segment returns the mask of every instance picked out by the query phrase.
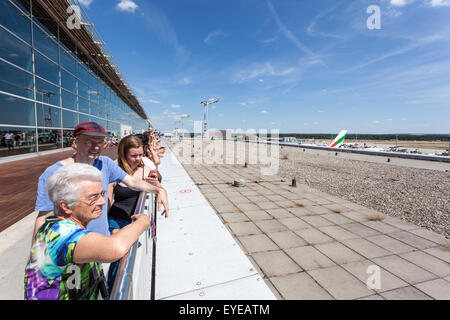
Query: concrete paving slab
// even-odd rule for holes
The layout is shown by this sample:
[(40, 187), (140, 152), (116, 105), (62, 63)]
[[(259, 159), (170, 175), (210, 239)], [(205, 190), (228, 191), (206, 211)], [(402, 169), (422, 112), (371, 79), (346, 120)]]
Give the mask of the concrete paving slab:
[(278, 250), (280, 251), (272, 251), (256, 253), (252, 255), (253, 259), (255, 260), (259, 267), (264, 273), (268, 278), (272, 277), (285, 275), (302, 271), (302, 270), (285, 252)]
[(378, 236), (367, 237), (366, 239), (369, 241), (374, 243), (382, 248), (387, 250), (395, 254), (405, 253), (406, 252), (410, 252), (416, 250), (415, 248), (408, 245), (400, 241), (390, 237), (386, 235), (376, 235)]
[(275, 209), (280, 208), (277, 204), (273, 202), (268, 201), (266, 202), (260, 202), (256, 203), (258, 207), (264, 210), (271, 209)]
[(446, 281), (443, 279), (437, 279), (417, 284), (414, 286), (418, 288), (418, 289), (424, 292), (428, 295), (435, 299), (440, 300), (450, 300), (450, 283)]
[(329, 243), (315, 245), (315, 248), (322, 252), (325, 255), (332, 260), (337, 264), (342, 264), (347, 263), (364, 260), (365, 258), (342, 244), (337, 242), (333, 242)]
[(278, 220), (272, 219), (274, 220), (262, 220), (254, 221), (255, 224), (265, 233), (270, 233), (284, 231), (288, 229), (284, 226), (284, 225), (277, 221)]
[(268, 233), (268, 235), (281, 249), (285, 249), (298, 247), (307, 245), (307, 243), (292, 231), (281, 231), (283, 232)]
[(241, 213), (221, 213), (220, 215), (224, 221), (224, 222), (228, 223), (243, 222), (248, 222), (249, 220), (249, 219), (245, 214)]
[(274, 219), (273, 217), (263, 210), (258, 210), (254, 211), (244, 211), (244, 213), (249, 219), (253, 221), (264, 220), (269, 220)]
[(402, 232), (398, 232), (389, 234), (389, 236), (408, 244), (409, 245), (422, 250), (432, 247), (436, 246), (437, 244), (433, 242), (420, 237), (406, 231), (400, 231)]
[(301, 247), (287, 249), (285, 251), (302, 269), (307, 270), (311, 270), (330, 267), (336, 264), (330, 259), (315, 248), (311, 246), (305, 246)]
[(259, 235), (243, 236), (239, 236), (237, 237), (238, 239), (241, 243), (248, 253), (254, 253), (259, 252), (279, 250), (279, 248), (267, 235), (263, 234), (257, 234)]
[(407, 231), (411, 230), (420, 229), (420, 227), (418, 226), (407, 222), (395, 217), (387, 216), (383, 221), (401, 230)]
[[(373, 262), (369, 260), (363, 260), (341, 265), (341, 266), (356, 277), (361, 281), (367, 285), (368, 280), (371, 287), (374, 285), (370, 281), (370, 276), (373, 275), (373, 271), (369, 267), (375, 266)], [(394, 275), (386, 270), (380, 267), (380, 285), (379, 289), (375, 288), (371, 289), (377, 292), (383, 292), (399, 288), (408, 286), (409, 284)]]
[(240, 203), (235, 205), (241, 210), (245, 212), (245, 211), (249, 211), (260, 210), (260, 209), (256, 204), (252, 203)]
[(362, 222), (369, 221), (368, 216), (360, 212), (354, 211), (345, 211), (341, 213), (344, 216), (348, 218), (358, 222)]
[(394, 232), (398, 232), (398, 229), (392, 226), (381, 221), (362, 221), (364, 222), (360, 222), (365, 225), (384, 234), (386, 234)]
[(353, 233), (346, 230), (339, 226), (327, 226), (323, 227), (319, 227), (319, 230), (336, 240), (339, 241), (343, 241), (345, 240), (359, 238), (359, 236)]
[(410, 232), (420, 237), (436, 243), (436, 244), (443, 245), (446, 238), (442, 235), (432, 231), (422, 228), (418, 229), (412, 230)]
[(380, 233), (379, 231), (373, 229), (366, 226), (361, 223), (351, 223), (347, 224), (341, 225), (341, 227), (361, 237), (367, 237), (377, 235), (381, 234)]
[(298, 217), (294, 217), (292, 218), (278, 219), (278, 221), (284, 225), (290, 230), (296, 230), (300, 229), (311, 228), (311, 225), (310, 225), (299, 218)]
[(320, 216), (332, 222), (333, 224), (340, 225), (351, 223), (355, 222), (354, 221), (338, 213), (330, 213), (332, 214), (327, 214)]
[(285, 209), (281, 208), (277, 208), (279, 209), (268, 209), (265, 211), (275, 218), (278, 219), (290, 218), (295, 217), (294, 215)]
[(449, 263), (450, 263), (450, 251), (449, 249), (442, 246), (439, 246), (427, 249), (426, 249), (423, 251), (434, 256)]
[(274, 287), (278, 290), (283, 298), (289, 300), (333, 300), (333, 297), (329, 293), (319, 286), (313, 278), (305, 272), (299, 272), (301, 273), (290, 274), (285, 276), (275, 277), (270, 278), (271, 283), (273, 283)]
[(227, 225), (231, 230), (234, 235), (239, 236), (252, 235), (256, 234), (260, 234), (261, 232), (256, 225), (252, 222), (240, 222), (236, 223), (230, 223)]
[(371, 296), (365, 297), (357, 299), (358, 300), (385, 300), (382, 296), (378, 295), (373, 295)]
[(287, 208), (287, 210), (293, 214), (298, 217), (302, 217), (310, 215), (312, 215), (312, 212), (306, 208), (304, 207), (297, 207), (299, 206), (292, 208)]
[(440, 277), (450, 276), (450, 264), (444, 261), (426, 253), (422, 251), (408, 252), (410, 253), (401, 254), (400, 257), (407, 260), (424, 269)]
[(368, 289), (365, 284), (341, 267), (337, 266), (327, 268), (307, 271), (309, 275), (313, 278), (335, 298), (335, 299), (344, 300), (356, 299), (373, 295), (374, 291)]
[(395, 255), (388, 256), (372, 259), (374, 263), (382, 267), (403, 280), (410, 284), (415, 284), (426, 281), (436, 279), (437, 276), (411, 263), (410, 262)]
[(342, 244), (350, 248), (358, 253), (363, 256), (369, 259), (379, 257), (386, 256), (391, 254), (391, 252), (382, 248), (367, 240), (362, 238), (358, 238), (356, 239), (351, 239), (342, 241)]
[(330, 226), (334, 225), (333, 223), (328, 220), (323, 218), (320, 216), (306, 216), (301, 218), (302, 220), (316, 228), (321, 227)]
[(304, 229), (294, 230), (294, 232), (307, 242), (310, 245), (314, 245), (322, 243), (331, 242), (335, 241), (334, 239), (323, 233), (317, 229), (315, 228), (308, 228)]
[(380, 294), (382, 297), (388, 300), (432, 300), (432, 298), (416, 288), (411, 286), (401, 288), (381, 293)]
[(337, 214), (341, 213), (345, 211), (352, 211), (352, 210), (338, 203), (334, 203), (334, 200), (332, 204), (330, 204), (324, 205), (324, 207), (330, 210), (334, 213), (338, 213)]
[(333, 213), (331, 210), (321, 205), (316, 205), (318, 206), (313, 206), (308, 209), (314, 214), (312, 215), (321, 215)]

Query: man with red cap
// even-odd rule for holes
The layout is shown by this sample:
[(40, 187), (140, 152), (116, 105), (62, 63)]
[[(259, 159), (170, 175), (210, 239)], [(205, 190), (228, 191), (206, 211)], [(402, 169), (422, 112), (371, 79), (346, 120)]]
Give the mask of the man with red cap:
[[(77, 151), (74, 155), (56, 163), (46, 169), (39, 179), (35, 209), (39, 213), (36, 220), (33, 239), (39, 228), (51, 214), (53, 210), (53, 205), (48, 196), (46, 183), (48, 179), (56, 170), (65, 165), (73, 163), (83, 163), (91, 165), (95, 167), (103, 173), (103, 178), (102, 182), (103, 188), (107, 193), (109, 183), (116, 182), (122, 182), (130, 188), (134, 190), (143, 191), (157, 194), (158, 210), (164, 205), (164, 213), (167, 218), (169, 210), (167, 194), (164, 188), (160, 187), (156, 187), (140, 179), (129, 175), (124, 171), (112, 160), (108, 157), (100, 156), (105, 146), (105, 138), (107, 134), (103, 127), (95, 122), (84, 122), (77, 125), (74, 131), (74, 139), (73, 148)], [(109, 237), (107, 214), (108, 204), (103, 205), (103, 214), (97, 219), (93, 220), (88, 224), (87, 229), (104, 235)], [(106, 196), (105, 201), (109, 201)]]

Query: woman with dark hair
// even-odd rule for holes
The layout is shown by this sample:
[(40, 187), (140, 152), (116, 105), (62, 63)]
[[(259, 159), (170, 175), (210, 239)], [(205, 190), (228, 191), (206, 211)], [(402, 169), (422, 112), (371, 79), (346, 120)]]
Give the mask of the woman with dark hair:
[[(109, 203), (112, 204), (108, 212), (108, 218), (109, 230), (113, 235), (119, 229), (121, 229), (131, 223), (134, 212), (136, 207), (140, 192), (131, 189), (121, 183), (113, 183), (109, 185), (108, 192)], [(122, 139), (119, 144), (118, 151), (118, 166), (131, 176), (138, 177), (151, 183), (147, 177), (149, 176), (151, 169), (145, 166), (142, 160), (144, 153), (144, 148), (142, 140), (132, 134)], [(108, 274), (108, 287), (111, 292), (112, 289), (119, 261), (117, 261), (111, 264)]]

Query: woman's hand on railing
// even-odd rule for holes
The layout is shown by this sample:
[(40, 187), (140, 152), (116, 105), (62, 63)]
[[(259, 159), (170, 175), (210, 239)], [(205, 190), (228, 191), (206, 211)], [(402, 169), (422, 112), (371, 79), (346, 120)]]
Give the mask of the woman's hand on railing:
[(151, 221), (149, 217), (145, 214), (135, 214), (131, 216), (131, 219), (136, 223), (142, 223), (145, 229), (145, 230), (149, 229), (151, 225)]
[(164, 188), (160, 188), (158, 193), (157, 196), (157, 208), (159, 212), (161, 209), (161, 205), (164, 206), (164, 211), (160, 214), (165, 216), (165, 218), (167, 218), (169, 213), (168, 198), (166, 190)]

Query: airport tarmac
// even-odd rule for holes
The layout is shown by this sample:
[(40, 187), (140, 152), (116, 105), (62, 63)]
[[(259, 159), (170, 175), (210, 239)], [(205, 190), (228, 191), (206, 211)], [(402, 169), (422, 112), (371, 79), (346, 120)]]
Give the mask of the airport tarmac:
[[(207, 164), (186, 154), (177, 155), (187, 172), (193, 180), (279, 299), (450, 299), (450, 241), (443, 236), (420, 227), (317, 190), (302, 184), (292, 187), (278, 176), (262, 176), (259, 165), (225, 164)], [(237, 188), (231, 184), (236, 179), (243, 179), (246, 184)]]

